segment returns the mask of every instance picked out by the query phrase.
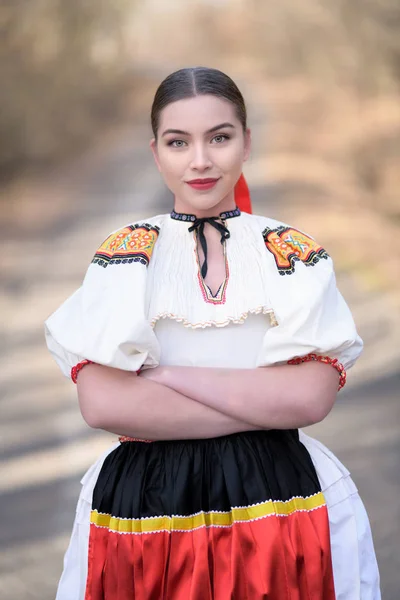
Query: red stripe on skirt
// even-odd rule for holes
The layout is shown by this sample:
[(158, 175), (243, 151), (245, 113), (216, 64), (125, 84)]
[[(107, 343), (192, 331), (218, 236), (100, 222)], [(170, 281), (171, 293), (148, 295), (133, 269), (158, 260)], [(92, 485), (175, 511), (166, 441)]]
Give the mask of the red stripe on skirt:
[(263, 600), (335, 600), (330, 545), (328, 514), (325, 506), (311, 511), (297, 512), (288, 516), (272, 516), (252, 521), (236, 523), (231, 527), (209, 527), (186, 532), (179, 531), (138, 534), (121, 534), (91, 524), (89, 546), (89, 565), (85, 600)]

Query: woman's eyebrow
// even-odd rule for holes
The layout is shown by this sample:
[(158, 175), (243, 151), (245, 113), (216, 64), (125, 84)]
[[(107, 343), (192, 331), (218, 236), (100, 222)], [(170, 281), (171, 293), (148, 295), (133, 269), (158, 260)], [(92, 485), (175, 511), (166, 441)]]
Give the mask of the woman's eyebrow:
[(234, 125), (228, 122), (225, 122), (213, 127), (206, 132), (207, 133), (211, 133), (223, 128), (233, 128), (234, 130), (235, 126)]
[(168, 129), (163, 132), (161, 137), (163, 137), (168, 134), (172, 134), (187, 135), (191, 135), (187, 132), (182, 130), (176, 129)]
[[(225, 128), (234, 128), (236, 127), (232, 124), (228, 122), (223, 122), (225, 123), (219, 124), (206, 131), (206, 134), (212, 133), (220, 129)], [(168, 129), (163, 132), (161, 137), (163, 137), (168, 134), (174, 134), (185, 135), (189, 136), (191, 134), (188, 132), (183, 130), (175, 129)]]

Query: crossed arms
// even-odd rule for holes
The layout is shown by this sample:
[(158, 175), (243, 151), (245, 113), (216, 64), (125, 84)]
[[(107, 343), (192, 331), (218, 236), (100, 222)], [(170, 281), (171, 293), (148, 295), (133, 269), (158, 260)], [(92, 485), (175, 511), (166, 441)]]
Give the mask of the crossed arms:
[(265, 429), (287, 429), (307, 426), (323, 420), (329, 413), (336, 399), (339, 376), (338, 372), (329, 365), (318, 362), (311, 362), (298, 365), (286, 365), (252, 369), (237, 369), (178, 367), (159, 367), (143, 371), (140, 375), (90, 363), (80, 373), (78, 379), (78, 396), (82, 415), (89, 426), (121, 435), (154, 440), (202, 438), (216, 437), (242, 431)]

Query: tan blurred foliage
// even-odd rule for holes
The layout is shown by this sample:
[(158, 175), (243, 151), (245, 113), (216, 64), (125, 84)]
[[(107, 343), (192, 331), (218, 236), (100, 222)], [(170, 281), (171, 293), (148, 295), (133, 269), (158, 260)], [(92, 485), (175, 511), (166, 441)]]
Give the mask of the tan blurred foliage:
[[(397, 192), (399, 182), (400, 126), (399, 95), (400, 73), (400, 5), (398, 0), (282, 0), (278, 3), (267, 0), (194, 0), (190, 2), (149, 0), (138, 3), (128, 0), (31, 0), (27, 2), (17, 1), (0, 6), (0, 23), (3, 31), (0, 58), (0, 173), (9, 177), (27, 165), (54, 161), (75, 149), (80, 150), (125, 110), (126, 100), (143, 95), (143, 80), (148, 72), (154, 75), (150, 87), (168, 71), (187, 64), (207, 64), (226, 67), (235, 75), (258, 81), (265, 96), (265, 106), (270, 115), (271, 135), (266, 140), (270, 153), (272, 143), (277, 169), (295, 172), (299, 167), (299, 156), (314, 153), (315, 169), (336, 169), (340, 177), (350, 178), (363, 190), (377, 194), (388, 214), (398, 216), (400, 211)], [(290, 156), (296, 155), (296, 164), (291, 164)]]
[(61, 157), (69, 150), (87, 142), (99, 127), (118, 112), (118, 97), (124, 87), (129, 58), (121, 34), (121, 24), (134, 5), (134, 0), (67, 0), (32, 0), (28, 2), (17, 0), (0, 4), (0, 23), (2, 34), (0, 57), (1, 86), (0, 93), (0, 173), (11, 175), (17, 173), (21, 167), (33, 162), (48, 162)]

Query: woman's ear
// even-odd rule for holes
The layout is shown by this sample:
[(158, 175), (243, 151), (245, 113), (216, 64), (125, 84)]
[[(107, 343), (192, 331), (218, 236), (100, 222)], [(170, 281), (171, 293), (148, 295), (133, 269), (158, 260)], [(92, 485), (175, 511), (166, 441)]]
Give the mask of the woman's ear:
[(159, 171), (161, 172), (161, 168), (159, 159), (157, 146), (157, 142), (155, 138), (152, 138), (150, 142), (150, 146), (156, 165)]
[(242, 160), (247, 161), (250, 156), (251, 148), (251, 129), (247, 128), (244, 134), (244, 156)]

